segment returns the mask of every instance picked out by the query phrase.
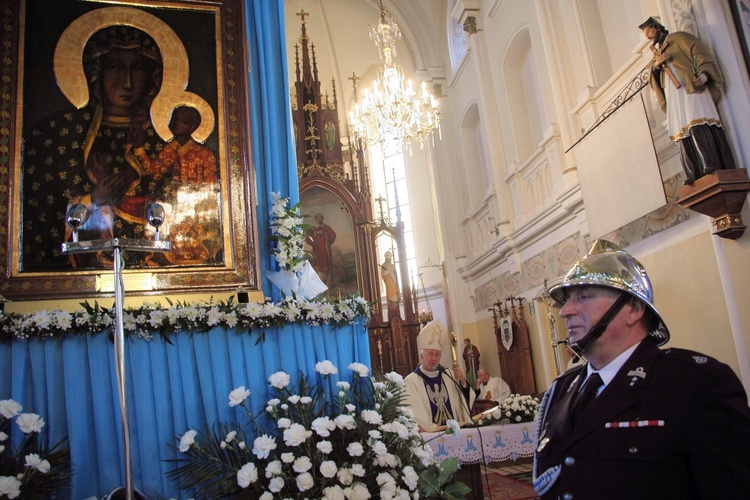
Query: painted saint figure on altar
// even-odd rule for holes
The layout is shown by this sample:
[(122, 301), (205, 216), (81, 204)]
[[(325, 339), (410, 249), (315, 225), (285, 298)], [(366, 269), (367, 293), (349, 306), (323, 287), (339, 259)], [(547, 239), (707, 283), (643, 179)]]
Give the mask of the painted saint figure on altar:
[(307, 231), (307, 243), (311, 246), (314, 257), (312, 261), (313, 268), (325, 284), (331, 287), (333, 283), (333, 270), (334, 268), (332, 246), (336, 239), (336, 232), (329, 225), (325, 224), (323, 214), (319, 213), (314, 216), (315, 222)]

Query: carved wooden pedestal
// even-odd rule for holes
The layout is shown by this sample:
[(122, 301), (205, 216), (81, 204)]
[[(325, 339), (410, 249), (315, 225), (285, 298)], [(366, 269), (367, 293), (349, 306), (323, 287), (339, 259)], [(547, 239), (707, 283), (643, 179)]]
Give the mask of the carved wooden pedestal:
[(719, 170), (696, 180), (693, 184), (684, 186), (679, 192), (680, 198), (677, 203), (681, 206), (703, 214), (713, 218), (714, 234), (723, 238), (738, 239), (744, 232), (746, 227), (742, 222), (741, 211), (750, 188), (750, 181), (744, 167), (730, 170)]

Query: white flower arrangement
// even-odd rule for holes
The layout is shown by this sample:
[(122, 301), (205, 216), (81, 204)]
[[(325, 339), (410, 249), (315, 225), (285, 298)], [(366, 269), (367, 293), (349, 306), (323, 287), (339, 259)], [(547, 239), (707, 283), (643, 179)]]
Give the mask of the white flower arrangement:
[[(328, 299), (324, 298), (311, 300), (289, 297), (277, 303), (265, 303), (253, 302), (245, 304), (236, 304), (232, 299), (215, 303), (211, 300), (207, 303), (186, 302), (174, 304), (167, 298), (169, 307), (162, 307), (160, 303), (145, 303), (137, 308), (125, 308), (123, 316), (124, 329), (128, 335), (135, 335), (148, 341), (156, 334), (167, 337), (177, 331), (204, 332), (215, 326), (233, 328), (239, 332), (249, 332), (271, 326), (278, 326), (288, 323), (303, 322), (309, 325), (331, 324), (337, 326), (353, 324), (359, 321), (366, 322), (373, 311), (365, 299), (357, 295), (339, 299)], [(14, 337), (18, 339), (38, 338), (113, 331), (115, 310), (102, 307), (95, 302), (93, 306), (84, 301), (82, 309), (71, 313), (64, 311), (40, 311), (32, 314), (0, 313), (0, 337)]]
[[(34, 413), (22, 413), (22, 406), (12, 399), (0, 400), (0, 497), (5, 496), (11, 499), (19, 497), (24, 498), (39, 498), (66, 497), (69, 480), (72, 474), (69, 449), (62, 447), (64, 440), (52, 448), (40, 445), (38, 441), (45, 425), (44, 419)], [(23, 435), (21, 443), (15, 450), (11, 449), (10, 441), (11, 423), (13, 419)]]
[(535, 421), (539, 408), (539, 399), (528, 395), (511, 394), (508, 398), (495, 408), (488, 412), (481, 420), (483, 424), (504, 423), (514, 423), (531, 422)]
[[(205, 436), (198, 436), (195, 430), (188, 430), (180, 439), (178, 450), (184, 454), (177, 461), (179, 465), (170, 475), (181, 489), (199, 498), (239, 497), (269, 500), (273, 498), (328, 498), (333, 499), (461, 497), (469, 491), (465, 484), (449, 482), (458, 465), (455, 458), (436, 464), (430, 447), (422, 440), (409, 408), (403, 406), (403, 378), (390, 373), (383, 382), (374, 382), (364, 364), (352, 363), (349, 367), (353, 381), (339, 381), (336, 385), (337, 395), (329, 395), (319, 386), (311, 386), (303, 376), (296, 388), (290, 387), (290, 376), (282, 371), (268, 376), (268, 383), (275, 397), (267, 401), (265, 409), (255, 416), (248, 412), (254, 437), (248, 437), (242, 429), (231, 429), (225, 425)], [(323, 380), (339, 371), (329, 360), (316, 363), (316, 371)], [(247, 392), (241, 385), (230, 393), (230, 405)], [(246, 408), (244, 400), (239, 404)]]
[(299, 214), (300, 204), (289, 207), (290, 199), (282, 196), (277, 192), (272, 192), (272, 206), (270, 210), (270, 216), (271, 240), (276, 242), (275, 248), (271, 251), (282, 270), (296, 272), (301, 271), (304, 263), (310, 255), (304, 248), (306, 237), (305, 231), (311, 226), (304, 223), (304, 216)]

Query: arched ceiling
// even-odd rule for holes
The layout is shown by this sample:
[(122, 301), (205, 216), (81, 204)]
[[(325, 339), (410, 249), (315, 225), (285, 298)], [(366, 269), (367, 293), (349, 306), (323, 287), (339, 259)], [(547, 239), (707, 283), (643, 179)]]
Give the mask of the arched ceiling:
[[(376, 45), (369, 39), (369, 26), (379, 20), (379, 0), (284, 0), (289, 77), (292, 83), (295, 79), (295, 44), (299, 44), (301, 32), (299, 11), (306, 11), (305, 21), (310, 43), (314, 44), (318, 73), (323, 92), (331, 95), (332, 88), (331, 79), (335, 79), (339, 107), (347, 110), (341, 118), (346, 121), (346, 115), (354, 104), (352, 83), (349, 79), (353, 73), (360, 79), (357, 83), (360, 97), (365, 86), (370, 86), (378, 67), (382, 65)], [(440, 48), (445, 46), (443, 25), (445, 21), (445, 0), (392, 0), (384, 2), (387, 12), (395, 18), (402, 32), (402, 40), (398, 42), (396, 62), (402, 66), (407, 77), (413, 79), (417, 85), (419, 80), (426, 79), (426, 73), (442, 72), (443, 63)]]

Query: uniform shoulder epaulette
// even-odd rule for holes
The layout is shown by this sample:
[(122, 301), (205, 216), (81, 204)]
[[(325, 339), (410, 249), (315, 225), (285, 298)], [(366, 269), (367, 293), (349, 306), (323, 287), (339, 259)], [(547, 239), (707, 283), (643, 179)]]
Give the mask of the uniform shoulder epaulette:
[(661, 356), (665, 358), (676, 360), (692, 366), (701, 367), (713, 365), (718, 362), (715, 358), (696, 351), (678, 348), (661, 349)]

